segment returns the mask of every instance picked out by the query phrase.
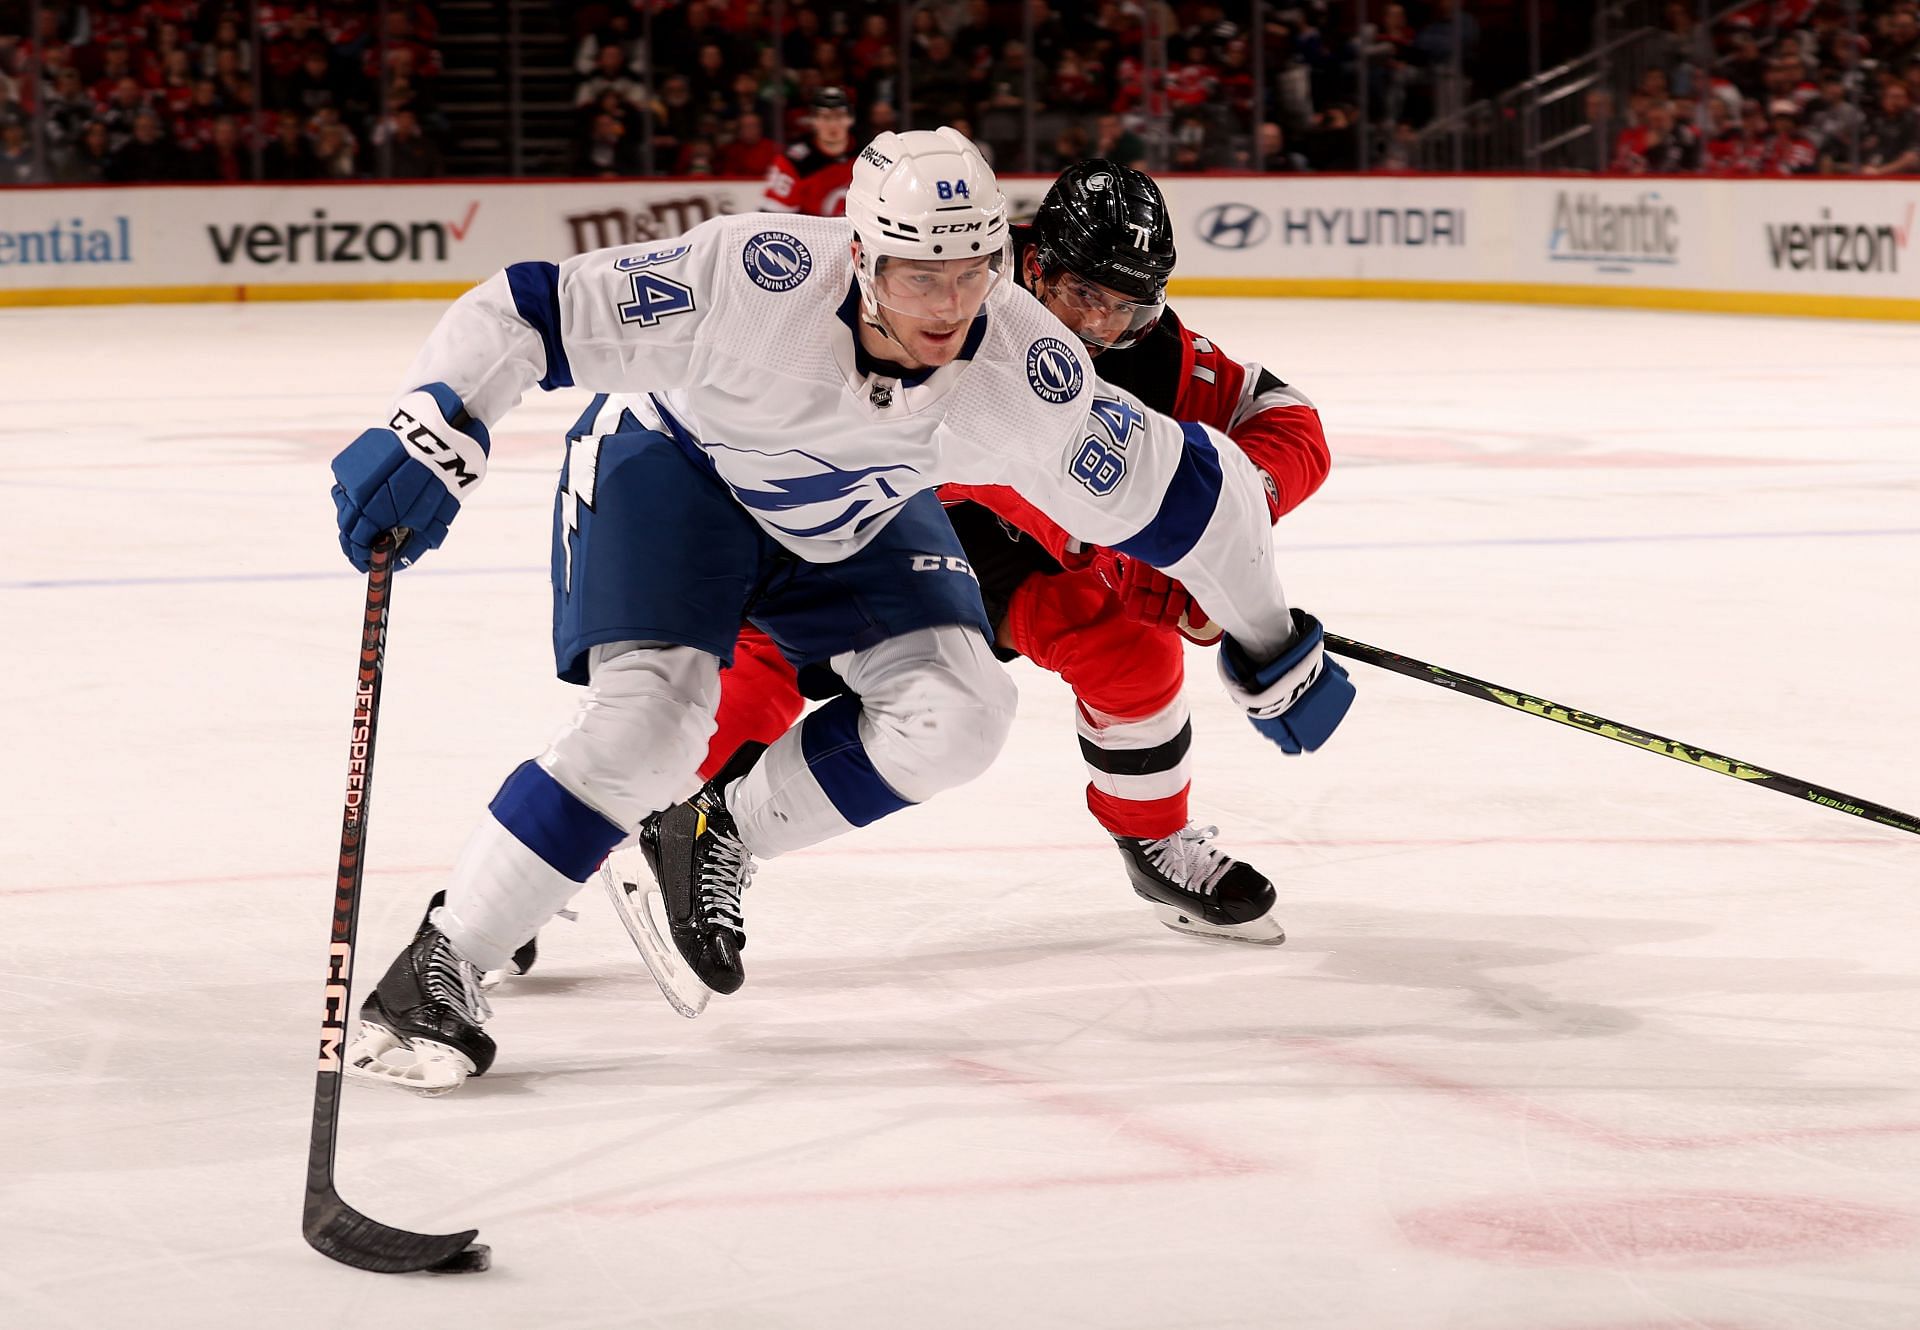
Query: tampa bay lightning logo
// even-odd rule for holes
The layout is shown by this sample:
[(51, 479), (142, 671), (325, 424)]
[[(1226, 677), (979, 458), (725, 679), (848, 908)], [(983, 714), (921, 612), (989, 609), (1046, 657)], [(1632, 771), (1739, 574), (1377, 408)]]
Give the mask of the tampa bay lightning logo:
[(813, 270), (813, 260), (805, 244), (791, 234), (775, 231), (757, 233), (748, 240), (743, 251), (743, 264), (750, 279), (763, 289), (774, 292), (787, 292), (804, 282)]
[[(728, 483), (739, 502), (759, 516), (765, 525), (791, 536), (805, 538), (837, 534), (867, 518), (890, 510), (923, 486), (911, 478), (918, 474), (914, 467), (900, 463), (844, 470), (816, 454), (797, 449), (769, 452), (723, 444), (707, 444), (710, 450), (771, 457), (796, 459), (788, 465), (810, 465), (819, 469), (804, 475), (758, 479), (755, 484), (768, 488), (751, 488), (729, 479)], [(833, 505), (823, 519), (796, 526), (778, 519), (803, 509)]]
[(1058, 338), (1044, 337), (1032, 344), (1026, 356), (1026, 368), (1030, 385), (1039, 397), (1051, 403), (1061, 403), (1071, 400), (1081, 392), (1084, 379), (1079, 357), (1073, 349)]

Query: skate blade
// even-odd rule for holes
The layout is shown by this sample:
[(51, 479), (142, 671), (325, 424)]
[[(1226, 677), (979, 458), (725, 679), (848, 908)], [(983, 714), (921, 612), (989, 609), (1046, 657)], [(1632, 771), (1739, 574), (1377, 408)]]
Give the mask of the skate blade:
[(465, 1054), (439, 1041), (422, 1039), (407, 1042), (383, 1027), (362, 1020), (358, 1033), (348, 1044), (344, 1060), (344, 1074), (348, 1079), (404, 1091), (425, 1097), (438, 1097), (458, 1088), (475, 1070), (475, 1064)]
[(1171, 930), (1205, 940), (1267, 946), (1276, 946), (1285, 942), (1285, 935), (1281, 926), (1271, 913), (1245, 923), (1233, 925), (1216, 925), (1180, 908), (1156, 901), (1150, 902), (1161, 923)]
[(618, 914), (662, 995), (678, 1013), (690, 1020), (699, 1017), (713, 993), (686, 964), (671, 941), (663, 898), (656, 883), (637, 881), (634, 875), (617, 871), (610, 859), (601, 872), (601, 879), (614, 903)]

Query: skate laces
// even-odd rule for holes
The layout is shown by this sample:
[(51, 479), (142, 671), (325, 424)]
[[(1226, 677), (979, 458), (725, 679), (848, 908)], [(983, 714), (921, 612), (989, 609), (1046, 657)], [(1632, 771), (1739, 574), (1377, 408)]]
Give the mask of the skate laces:
[(1219, 833), (1216, 826), (1197, 827), (1190, 826), (1170, 836), (1147, 844), (1146, 851), (1154, 866), (1182, 889), (1204, 895), (1212, 895), (1234, 861), (1210, 842)]
[(757, 865), (741, 839), (710, 826), (695, 901), (695, 914), (701, 922), (745, 935), (740, 897), (750, 884)]
[(473, 1024), (483, 1024), (492, 1014), (490, 1005), (481, 988), (481, 972), (461, 955), (448, 939), (436, 929), (421, 977), (422, 986), (429, 998), (442, 1002)]

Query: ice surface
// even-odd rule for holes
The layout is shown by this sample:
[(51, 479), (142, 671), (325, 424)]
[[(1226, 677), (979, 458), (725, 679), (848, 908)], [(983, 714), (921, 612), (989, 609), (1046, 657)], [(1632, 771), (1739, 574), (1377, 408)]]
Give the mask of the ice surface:
[[(0, 312), (0, 595), (8, 704), (0, 795), (0, 1326), (183, 1327), (1288, 1327), (1380, 1330), (1913, 1330), (1920, 1308), (1920, 839), (1358, 665), (1356, 711), (1320, 755), (1285, 758), (1235, 715), (1195, 651), (1196, 815), (1281, 884), (1285, 948), (1213, 948), (1159, 929), (1087, 812), (1065, 689), (1022, 664), (1022, 722), (988, 778), (828, 847), (765, 865), (749, 897), (749, 986), (688, 1023), (662, 1003), (601, 896), (544, 936), (540, 970), (497, 994), (497, 1070), (441, 1102), (350, 1089), (338, 1169), (343, 1196), (387, 1224), (480, 1227), (494, 1271), (457, 1280), (362, 1275), (307, 1249), (297, 1224), (362, 585), (335, 548), (326, 460), (380, 411), (438, 306), (349, 303)], [(1920, 809), (1916, 575), (1920, 570), (1920, 328), (1615, 311), (1185, 300), (1190, 325), (1303, 386), (1322, 407), (1338, 461), (1326, 489), (1277, 530), (1291, 595), (1336, 631), (1901, 808)], [(581, 401), (569, 393), (527, 405), (498, 432), (491, 477), (441, 550), (396, 584), (358, 987), (378, 977), (500, 779), (566, 718), (571, 691), (550, 678), (545, 547), (559, 435)]]

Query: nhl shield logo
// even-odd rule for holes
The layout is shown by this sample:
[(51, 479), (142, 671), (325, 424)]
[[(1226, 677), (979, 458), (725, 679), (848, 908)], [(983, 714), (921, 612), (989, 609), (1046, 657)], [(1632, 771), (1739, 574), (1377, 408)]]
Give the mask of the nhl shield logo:
[(742, 257), (746, 273), (755, 284), (768, 291), (781, 292), (789, 291), (804, 282), (813, 269), (813, 261), (807, 248), (798, 238), (784, 232), (769, 231), (756, 234), (745, 245)]
[(1026, 358), (1026, 368), (1030, 385), (1038, 396), (1051, 403), (1061, 403), (1071, 400), (1080, 393), (1084, 380), (1079, 357), (1069, 345), (1057, 338), (1043, 337), (1031, 345)]

